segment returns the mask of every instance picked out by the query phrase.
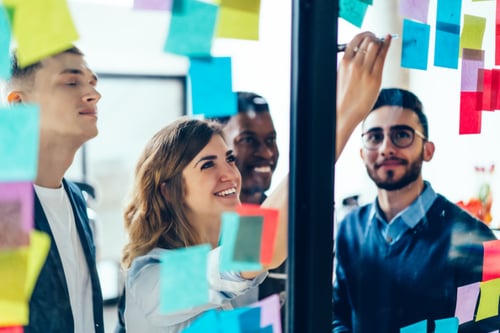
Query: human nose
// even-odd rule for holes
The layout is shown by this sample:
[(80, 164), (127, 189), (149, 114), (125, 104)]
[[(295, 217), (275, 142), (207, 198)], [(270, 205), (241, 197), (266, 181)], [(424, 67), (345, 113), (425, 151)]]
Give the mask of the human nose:
[(273, 158), (276, 153), (276, 150), (274, 146), (268, 145), (265, 143), (260, 142), (255, 152), (256, 152), (256, 155), (266, 159), (270, 159)]
[(241, 178), (240, 172), (239, 171), (235, 164), (236, 163), (227, 163), (223, 169), (221, 175), (221, 180), (224, 181), (236, 181)]
[(393, 142), (392, 143), (391, 134), (389, 133), (384, 133), (384, 136), (382, 141), (380, 144), (379, 148), (379, 152), (384, 155), (390, 155), (394, 154), (395, 146)]
[(101, 99), (101, 95), (95, 87), (96, 86), (91, 86), (89, 91), (83, 96), (84, 101), (88, 102), (92, 102), (96, 103)]

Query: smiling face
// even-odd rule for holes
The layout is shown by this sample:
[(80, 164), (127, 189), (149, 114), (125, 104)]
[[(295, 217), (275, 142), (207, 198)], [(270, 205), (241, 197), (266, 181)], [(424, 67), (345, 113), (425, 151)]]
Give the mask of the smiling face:
[(228, 149), (223, 139), (220, 135), (213, 135), (209, 142), (193, 159), (184, 169), (182, 173), (184, 188), (184, 203), (186, 207), (186, 214), (191, 223), (206, 223), (206, 221), (220, 221), (220, 215), (225, 211), (233, 211), (240, 204), (239, 197), (241, 189), (241, 176), (235, 164), (235, 159), (232, 151)]
[(363, 146), (360, 152), (369, 176), (375, 183), (379, 189), (391, 191), (400, 189), (416, 181), (422, 182), (421, 170), (423, 161), (428, 161), (432, 158), (434, 151), (434, 145), (430, 142), (420, 136), (415, 134), (412, 144), (404, 148), (397, 147), (391, 140), (388, 133), (400, 126), (406, 126), (418, 131), (422, 132), (423, 130), (417, 115), (411, 109), (406, 109), (396, 106), (383, 106), (373, 111), (368, 115), (363, 124), (363, 133), (376, 130), (383, 131), (383, 140), (378, 148), (369, 150)]
[(243, 113), (239, 113), (231, 118), (224, 128), (224, 135), (227, 141), (229, 148), (234, 150), (234, 154), (236, 158), (236, 163), (242, 175), (242, 191), (240, 198), (242, 202), (259, 204), (262, 202), (263, 194), (270, 187), (273, 173), (277, 164), (279, 153), (276, 143), (276, 133), (269, 111), (259, 112), (250, 111)]
[(44, 59), (41, 63), (41, 67), (33, 74), (30, 82), (26, 82), (15, 91), (9, 95), (9, 102), (37, 103), (40, 107), (40, 118), (41, 140), (65, 142), (78, 146), (97, 135), (97, 103), (101, 97), (96, 89), (97, 77), (87, 66), (81, 55), (66, 52)]

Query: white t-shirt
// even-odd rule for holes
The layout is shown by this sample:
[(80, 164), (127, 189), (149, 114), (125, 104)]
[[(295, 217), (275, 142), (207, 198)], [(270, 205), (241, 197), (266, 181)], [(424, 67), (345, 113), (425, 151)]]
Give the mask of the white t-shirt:
[(72, 207), (67, 194), (63, 186), (57, 189), (47, 188), (34, 185), (35, 190), (49, 223), (62, 263), (67, 284), (73, 316), (74, 322), (75, 333), (86, 333), (95, 331), (93, 313), (92, 290), (90, 276), (87, 263), (84, 255), (80, 239), (77, 231)]

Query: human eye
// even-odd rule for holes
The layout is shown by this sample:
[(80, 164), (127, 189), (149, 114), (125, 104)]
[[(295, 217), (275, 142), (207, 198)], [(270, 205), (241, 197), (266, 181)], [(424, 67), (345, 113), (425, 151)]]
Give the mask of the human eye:
[(234, 155), (232, 154), (231, 154), (227, 156), (226, 159), (227, 163), (235, 163), (236, 161), (236, 159)]
[(370, 143), (377, 144), (383, 141), (383, 136), (384, 136), (382, 131), (371, 131), (366, 133), (366, 141)]
[(252, 144), (256, 142), (255, 138), (251, 136), (242, 136), (238, 141), (238, 143), (251, 145)]
[(215, 165), (213, 161), (208, 161), (204, 163), (203, 163), (200, 168), (200, 170), (204, 170), (212, 167)]
[(394, 136), (396, 139), (403, 140), (411, 139), (412, 137), (412, 131), (408, 129), (398, 129), (394, 131)]
[(276, 138), (274, 135), (273, 137), (269, 137), (266, 141), (268, 145), (272, 145), (276, 143)]

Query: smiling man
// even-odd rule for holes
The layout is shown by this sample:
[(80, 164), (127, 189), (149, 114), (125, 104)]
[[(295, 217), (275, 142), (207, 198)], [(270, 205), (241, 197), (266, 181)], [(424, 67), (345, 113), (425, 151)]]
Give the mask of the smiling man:
[(35, 200), (34, 204), (35, 228), (48, 234), (52, 240), (48, 256), (42, 268), (29, 303), (29, 324), (23, 331), (29, 333), (36, 332), (52, 333), (67, 332), (104, 332), (102, 298), (95, 262), (95, 248), (87, 214), (85, 201), (81, 192), (76, 185), (64, 179), (64, 174), (70, 166), (78, 149), (87, 141), (97, 135), (97, 103), (101, 97), (96, 89), (97, 78), (94, 72), (88, 68), (81, 51), (74, 46), (66, 50), (23, 68), (19, 66), (15, 55), (12, 61), (12, 78), (7, 86), (7, 98), (10, 103), (24, 103), (37, 104), (40, 109), (40, 131), (37, 175), (34, 184)]

